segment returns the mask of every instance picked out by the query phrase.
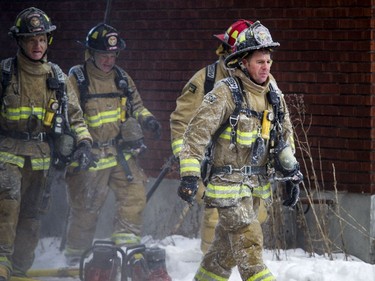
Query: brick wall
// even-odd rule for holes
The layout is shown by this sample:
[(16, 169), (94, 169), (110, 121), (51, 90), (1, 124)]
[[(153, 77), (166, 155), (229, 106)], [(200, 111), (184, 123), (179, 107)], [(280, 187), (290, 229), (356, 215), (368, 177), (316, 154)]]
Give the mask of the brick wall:
[[(374, 24), (371, 1), (355, 1), (311, 0), (305, 1), (265, 0), (261, 1), (213, 0), (205, 1), (147, 0), (129, 1), (112, 0), (111, 24), (119, 30), (127, 42), (127, 49), (121, 53), (119, 64), (125, 68), (135, 81), (146, 105), (162, 123), (164, 129), (161, 141), (146, 140), (149, 150), (142, 161), (148, 175), (156, 177), (165, 159), (170, 155), (169, 116), (175, 105), (175, 101), (185, 83), (196, 70), (215, 60), (216, 39), (212, 35), (223, 31), (237, 18), (258, 19), (270, 29), (275, 41), (281, 42), (281, 46), (274, 55), (275, 63), (272, 71), (284, 93), (291, 98), (296, 94), (304, 99), (306, 123), (310, 124), (307, 135), (319, 178), (321, 165), (325, 181), (332, 187), (334, 164), (337, 188), (357, 192), (375, 193), (373, 170), (375, 156), (373, 152), (375, 135), (372, 128), (374, 122), (373, 75)], [(16, 49), (14, 42), (6, 35), (18, 12), (27, 7), (33, 5), (45, 11), (57, 26), (49, 56), (50, 60), (56, 62), (66, 71), (73, 65), (82, 62), (83, 51), (75, 41), (83, 40), (91, 27), (103, 20), (106, 0), (85, 1), (1, 1), (0, 47), (0, 57), (6, 57), (14, 54)], [(304, 131), (298, 130), (301, 137)]]

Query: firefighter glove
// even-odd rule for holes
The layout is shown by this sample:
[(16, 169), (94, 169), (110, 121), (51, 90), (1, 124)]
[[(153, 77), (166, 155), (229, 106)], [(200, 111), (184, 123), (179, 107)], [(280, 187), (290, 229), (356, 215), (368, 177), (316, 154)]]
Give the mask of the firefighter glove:
[(283, 201), (283, 205), (288, 207), (293, 208), (295, 207), (299, 199), (300, 191), (299, 185), (297, 184), (295, 184), (291, 181), (287, 181), (289, 182), (286, 182), (286, 190), (288, 197), (287, 199)]
[(291, 182), (296, 185), (300, 184), (303, 180), (303, 174), (298, 170), (297, 170), (292, 177), (292, 178)]
[(78, 162), (79, 166), (74, 169), (75, 172), (78, 172), (82, 170), (87, 170), (91, 167), (96, 167), (96, 163), (99, 159), (96, 155), (92, 154), (91, 150), (92, 146), (90, 142), (86, 140), (82, 140), (78, 145), (73, 155), (73, 160)]
[(182, 199), (190, 204), (193, 204), (194, 199), (198, 189), (198, 178), (193, 176), (184, 176), (186, 177), (182, 177), (178, 190), (178, 196)]
[(145, 128), (148, 130), (152, 131), (154, 134), (155, 139), (160, 139), (161, 133), (161, 124), (157, 121), (155, 117), (151, 116), (145, 120)]

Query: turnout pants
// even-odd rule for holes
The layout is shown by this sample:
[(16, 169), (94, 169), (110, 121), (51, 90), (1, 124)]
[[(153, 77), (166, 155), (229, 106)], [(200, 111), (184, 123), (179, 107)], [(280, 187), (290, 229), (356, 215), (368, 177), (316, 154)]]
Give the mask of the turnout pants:
[(260, 224), (257, 219), (257, 215), (253, 208), (253, 201), (251, 197), (246, 197), (241, 200), (237, 206), (222, 208), (218, 208), (219, 218), (219, 222), (215, 231), (215, 238), (212, 245), (204, 256), (194, 280), (228, 280), (231, 274), (233, 267), (237, 266), (241, 276), (242, 280), (255, 280), (259, 281), (264, 280), (275, 280), (263, 261), (262, 253), (263, 249), (263, 236)]
[[(207, 252), (213, 241), (215, 236), (215, 228), (219, 220), (217, 208), (213, 207), (206, 206), (204, 208), (200, 231), (201, 237), (201, 250), (204, 255)], [(267, 209), (263, 200), (259, 198), (253, 197), (253, 207), (254, 211), (257, 215), (258, 220), (261, 224), (267, 220), (268, 216)], [(202, 181), (199, 181), (198, 191), (196, 195), (197, 200), (198, 204), (204, 204), (203, 199), (204, 195), (205, 187)]]
[(101, 170), (91, 171), (83, 171), (76, 173), (69, 172), (67, 175), (68, 191), (68, 197), (70, 208), (70, 213), (67, 231), (67, 249), (79, 250), (76, 252), (82, 252), (92, 246), (97, 224), (101, 209), (107, 197), (109, 190), (113, 190), (115, 197), (115, 217), (113, 223), (113, 229), (114, 233), (118, 233), (129, 234), (135, 236), (140, 236), (142, 224), (142, 213), (144, 209), (146, 201), (145, 188), (145, 176), (142, 170), (137, 165), (134, 159), (130, 157), (128, 164), (134, 178), (132, 181), (128, 181), (122, 166), (119, 164), (114, 167)]
[[(14, 275), (22, 275), (32, 266), (34, 259), (34, 252), (38, 242), (41, 223), (41, 214), (44, 213), (49, 206), (49, 198), (43, 197), (45, 188), (45, 179), (46, 171), (35, 171), (31, 169), (30, 159), (27, 157), (23, 169), (11, 164), (0, 163), (0, 260), (0, 264), (13, 268)], [(44, 201), (43, 208), (41, 209), (43, 199), (48, 201)]]

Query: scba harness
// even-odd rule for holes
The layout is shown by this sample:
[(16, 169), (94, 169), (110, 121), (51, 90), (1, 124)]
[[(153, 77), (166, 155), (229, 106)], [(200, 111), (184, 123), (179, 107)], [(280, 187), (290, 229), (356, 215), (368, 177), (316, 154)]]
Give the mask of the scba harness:
[[(21, 132), (0, 130), (0, 134), (13, 138), (28, 141), (33, 140), (44, 141), (48, 141), (51, 149), (51, 153), (52, 163), (60, 167), (64, 167), (71, 162), (70, 161), (76, 143), (76, 139), (70, 127), (68, 116), (68, 98), (66, 92), (65, 76), (60, 67), (54, 63), (48, 62), (51, 67), (53, 74), (53, 76), (47, 78), (46, 82), (48, 89), (55, 91), (55, 98), (51, 98), (48, 102), (43, 119), (43, 124), (47, 130), (43, 132), (33, 132), (33, 128), (28, 128), (28, 132)], [(16, 57), (11, 57), (1, 61), (2, 79), (1, 106), (3, 106), (3, 98), (6, 91), (11, 82), (13, 75), (17, 77), (17, 61)], [(28, 119), (28, 123), (31, 123), (38, 119), (35, 115), (30, 115)]]
[[(201, 176), (205, 185), (207, 185), (211, 176), (220, 173), (230, 174), (234, 172), (239, 172), (246, 176), (253, 174), (260, 174), (265, 175), (268, 169), (264, 166), (258, 166), (258, 161), (265, 152), (265, 139), (270, 139), (270, 144), (271, 150), (276, 140), (282, 133), (282, 126), (280, 125), (284, 119), (284, 114), (280, 107), (280, 97), (277, 86), (272, 80), (269, 85), (269, 91), (267, 94), (268, 101), (273, 106), (273, 113), (266, 110), (263, 112), (257, 112), (247, 107), (243, 107), (243, 92), (241, 80), (236, 77), (228, 77), (223, 80), (230, 90), (235, 104), (235, 108), (226, 122), (222, 124), (213, 136), (212, 139), (207, 147), (204, 160), (202, 161), (201, 170)], [(230, 149), (233, 150), (237, 142), (237, 130), (240, 113), (244, 113), (248, 116), (251, 116), (260, 120), (262, 124), (261, 132), (258, 135), (253, 145), (250, 165), (246, 165), (240, 168), (233, 167), (229, 165), (221, 167), (213, 167), (212, 160), (214, 146), (221, 134), (229, 127), (231, 128), (230, 135)], [(273, 123), (273, 126), (271, 130), (271, 123)]]
[[(126, 73), (123, 69), (116, 65), (114, 67), (116, 74), (115, 82), (117, 87), (121, 90), (121, 92), (101, 93), (89, 93), (89, 81), (87, 71), (85, 65), (78, 65), (71, 68), (68, 75), (74, 75), (77, 81), (78, 87), (80, 94), (80, 101), (82, 109), (84, 112), (86, 102), (91, 98), (113, 98), (120, 99), (121, 108), (120, 113), (120, 118), (123, 125), (132, 121), (133, 109), (133, 92), (129, 90), (129, 85)], [(106, 146), (116, 146), (117, 152), (117, 159), (123, 168), (129, 182), (133, 180), (133, 176), (124, 155), (123, 148), (117, 145), (118, 141), (121, 137), (121, 133), (119, 136), (104, 143), (94, 141), (93, 148), (100, 148)], [(143, 144), (143, 135), (138, 135), (141, 139), (138, 143), (141, 147)]]
[(117, 87), (123, 91), (120, 93), (101, 93), (89, 94), (89, 82), (87, 72), (85, 66), (81, 65), (78, 65), (71, 68), (68, 75), (74, 75), (77, 81), (80, 94), (80, 100), (82, 108), (84, 111), (84, 106), (88, 99), (93, 98), (120, 98), (122, 106), (126, 106), (126, 110), (122, 111), (125, 114), (121, 116), (122, 122), (124, 122), (126, 118), (132, 114), (132, 96), (133, 92), (129, 91), (128, 80), (127, 76), (124, 70), (116, 65), (114, 67), (116, 74), (116, 78), (115, 82)]

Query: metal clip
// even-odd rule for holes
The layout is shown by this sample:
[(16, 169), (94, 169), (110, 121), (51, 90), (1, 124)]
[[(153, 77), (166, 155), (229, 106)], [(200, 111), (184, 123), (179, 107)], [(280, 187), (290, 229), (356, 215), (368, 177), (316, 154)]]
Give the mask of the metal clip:
[(250, 176), (252, 172), (251, 166), (242, 166), (244, 167), (240, 168), (240, 171), (243, 176)]
[(229, 170), (225, 172), (228, 174), (232, 174), (234, 170), (232, 166), (233, 165), (228, 165), (226, 166), (228, 169)]
[(229, 122), (231, 126), (231, 127), (235, 127), (237, 124), (239, 119), (239, 115), (235, 116), (231, 115), (229, 118)]

